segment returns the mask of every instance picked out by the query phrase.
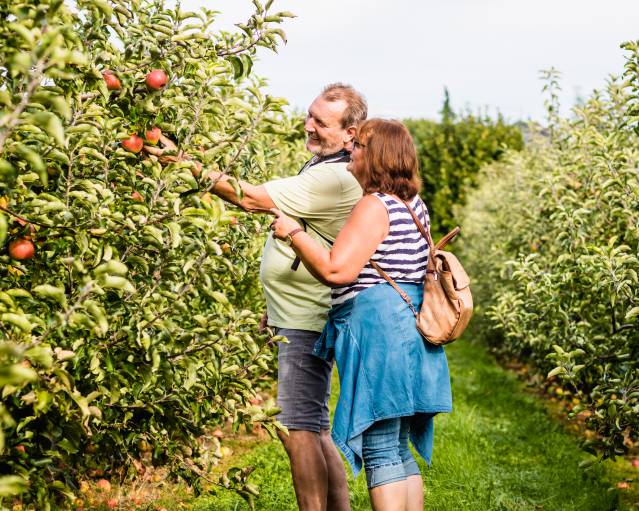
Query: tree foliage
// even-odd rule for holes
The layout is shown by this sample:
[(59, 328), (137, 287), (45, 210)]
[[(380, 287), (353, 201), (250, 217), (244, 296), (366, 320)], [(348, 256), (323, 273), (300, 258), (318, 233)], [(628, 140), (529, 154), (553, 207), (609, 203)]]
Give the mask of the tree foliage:
[[(0, 409), (0, 498), (22, 492), (24, 501), (44, 510), (69, 505), (79, 476), (93, 469), (121, 475), (142, 450), (151, 449), (154, 463), (170, 463), (174, 471), (199, 487), (198, 476), (213, 461), (196, 440), (209, 427), (231, 418), (235, 424), (260, 420), (273, 433), (273, 411), (248, 405), (258, 380), (272, 373), (272, 339), (257, 331), (262, 299), (256, 283), (263, 223), (226, 209), (222, 202), (206, 192), (212, 184), (206, 173), (212, 169), (253, 181), (266, 179), (279, 164), (295, 165), (301, 156), (299, 140), (290, 136), (294, 126), (281, 109), (285, 101), (262, 94), (263, 83), (250, 72), (257, 47), (274, 48), (285, 35), (276, 25), (291, 14), (269, 12), (272, 0), (264, 6), (255, 0), (255, 13), (236, 33), (214, 32), (215, 11), (193, 12), (167, 7), (162, 0), (79, 0), (67, 3), (57, 0), (0, 0), (0, 240), (0, 387), (3, 399)], [(180, 161), (163, 166), (156, 158), (125, 150), (122, 140), (157, 126), (186, 152)], [(36, 253), (31, 259), (12, 259), (6, 247), (17, 238), (32, 242)], [(246, 485), (244, 471), (221, 481), (250, 499), (254, 489)], [(165, 71), (169, 83), (156, 91), (145, 84), (145, 76), (155, 68)], [(108, 89), (104, 72), (116, 76), (121, 86)]]
[(486, 115), (476, 115), (466, 111), (458, 115), (453, 111), (447, 89), (446, 92), (440, 121), (418, 120), (407, 120), (406, 124), (414, 139), (417, 150), (423, 187), (422, 195), (430, 209), (433, 232), (442, 235), (448, 232), (460, 222), (454, 218), (453, 206), (465, 204), (467, 192), (477, 185), (477, 173), (482, 165), (500, 158), (507, 148), (518, 150), (523, 146), (523, 140), (520, 130), (507, 122), (500, 116), (495, 120)]
[[(469, 195), (468, 204), (462, 209), (465, 261), (473, 278), (481, 329), (495, 351), (530, 362), (540, 374), (557, 379), (574, 393), (578, 401), (570, 416), (581, 415), (596, 435), (585, 442), (584, 448), (603, 457), (615, 457), (636, 445), (639, 428), (639, 154), (636, 106), (639, 100), (639, 45), (626, 43), (627, 61), (623, 79), (611, 78), (605, 90), (593, 94), (583, 105), (574, 108), (572, 118), (562, 119), (550, 108), (550, 129), (533, 139), (521, 153), (509, 151), (501, 162), (489, 165), (480, 172), (480, 187)], [(555, 104), (557, 77), (555, 72), (546, 74), (551, 106)]]

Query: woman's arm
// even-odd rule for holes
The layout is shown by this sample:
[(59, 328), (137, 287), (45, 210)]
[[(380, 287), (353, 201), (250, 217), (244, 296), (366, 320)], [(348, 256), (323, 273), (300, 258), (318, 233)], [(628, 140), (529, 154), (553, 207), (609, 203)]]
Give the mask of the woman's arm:
[[(338, 235), (332, 248), (329, 252), (303, 230), (292, 237), (292, 247), (311, 274), (321, 282), (327, 285), (344, 285), (355, 280), (365, 265), (388, 234), (389, 226), (388, 214), (383, 204), (375, 197), (366, 195), (356, 204), (343, 228)], [(277, 210), (273, 210), (276, 216), (273, 226), (274, 236), (280, 239), (284, 239), (288, 233), (300, 226), (296, 222)]]

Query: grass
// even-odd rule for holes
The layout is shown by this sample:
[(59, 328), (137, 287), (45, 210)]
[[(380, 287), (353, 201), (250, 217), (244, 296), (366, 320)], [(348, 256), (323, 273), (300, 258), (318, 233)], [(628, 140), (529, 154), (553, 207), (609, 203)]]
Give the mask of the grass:
[[(619, 472), (618, 463), (600, 464), (586, 471), (578, 468), (579, 461), (589, 458), (579, 449), (577, 439), (551, 418), (539, 398), (527, 392), (513, 374), (499, 367), (483, 348), (460, 340), (447, 349), (453, 382), (454, 413), (437, 417), (433, 462), (430, 469), (419, 459), (424, 479), (426, 509), (434, 511), (515, 511), (534, 510), (557, 511), (621, 511), (639, 509), (639, 505), (620, 499), (620, 492), (613, 487), (628, 469)], [(287, 457), (278, 441), (266, 441), (237, 459), (239, 465), (249, 464), (256, 467), (251, 481), (260, 486), (261, 494), (256, 500), (256, 510), (283, 511), (297, 509), (291, 482)], [(192, 502), (193, 511), (218, 511), (245, 510), (249, 508), (242, 499), (228, 492), (213, 496), (200, 497)], [(349, 474), (352, 510), (370, 509), (363, 473), (354, 482)], [(334, 406), (338, 390), (335, 384), (331, 401)]]

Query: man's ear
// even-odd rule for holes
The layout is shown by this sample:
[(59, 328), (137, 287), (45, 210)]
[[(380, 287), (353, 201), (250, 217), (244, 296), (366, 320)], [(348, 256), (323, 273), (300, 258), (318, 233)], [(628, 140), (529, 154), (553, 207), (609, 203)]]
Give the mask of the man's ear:
[(346, 144), (350, 144), (353, 140), (355, 136), (356, 132), (356, 127), (354, 126), (350, 126), (345, 130), (344, 143)]

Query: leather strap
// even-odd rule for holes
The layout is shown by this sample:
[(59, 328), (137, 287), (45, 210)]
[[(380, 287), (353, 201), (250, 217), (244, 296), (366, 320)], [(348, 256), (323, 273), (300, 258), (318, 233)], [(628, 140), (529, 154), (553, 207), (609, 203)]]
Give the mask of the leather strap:
[(399, 293), (402, 298), (408, 305), (416, 318), (417, 316), (417, 312), (412, 302), (408, 296), (395, 282), (376, 262), (371, 259), (369, 262), (374, 269)]
[[(425, 228), (407, 201), (402, 200), (412, 217), (418, 229), (426, 240), (429, 246), (430, 250), (427, 262), (427, 273), (434, 274), (436, 280), (438, 277), (435, 267), (435, 256), (438, 250), (442, 249), (454, 238), (460, 233), (460, 227), (457, 227), (445, 236), (435, 245), (433, 242), (430, 230)], [(397, 291), (416, 317), (418, 314), (412, 302), (408, 296), (380, 266), (371, 259), (369, 262), (374, 269)], [(426, 218), (423, 201), (422, 203), (422, 210)]]
[[(434, 257), (437, 251), (437, 248), (433, 242), (431, 234), (429, 229), (427, 230), (424, 226), (408, 203), (407, 201), (402, 200), (418, 229), (426, 240), (430, 249), (428, 258), (427, 263), (427, 272), (430, 273), (436, 274), (435, 270)], [(424, 211), (424, 217), (426, 217), (424, 207), (422, 201), (422, 211)]]
[[(408, 305), (416, 318), (418, 314), (417, 311), (408, 296), (395, 282), (376, 262), (370, 259), (370, 263), (373, 268), (399, 293), (402, 298)], [(431, 239), (430, 232), (425, 229), (421, 222), (408, 203), (402, 200), (402, 201), (408, 210), (421, 233), (426, 239), (430, 247), (434, 246)], [(434, 267), (430, 253), (427, 262), (427, 272), (435, 273)], [(423, 207), (423, 201), (422, 203), (422, 209)]]

